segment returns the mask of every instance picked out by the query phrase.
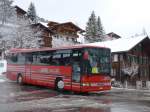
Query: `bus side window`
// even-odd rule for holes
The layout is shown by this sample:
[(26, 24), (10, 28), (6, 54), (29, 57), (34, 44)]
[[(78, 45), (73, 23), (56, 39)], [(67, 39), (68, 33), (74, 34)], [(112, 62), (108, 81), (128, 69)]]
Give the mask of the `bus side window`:
[(65, 53), (62, 55), (63, 65), (67, 66), (71, 64), (71, 59), (70, 61), (71, 57), (71, 54), (69, 53)]
[(56, 53), (58, 54), (53, 54), (51, 65), (59, 66), (60, 65), (61, 55), (62, 54)]
[(33, 61), (32, 62), (32, 64), (34, 64), (38, 65), (39, 64), (38, 57), (38, 52), (33, 52), (29, 57), (29, 62)]
[(19, 53), (18, 56), (18, 62), (16, 63), (21, 64), (25, 64), (25, 54), (23, 53)]
[(26, 63), (29, 64), (33, 62), (33, 57), (31, 53), (27, 54), (26, 55)]
[(12, 62), (13, 63), (17, 63), (18, 61), (18, 55), (16, 54), (12, 54), (10, 59)]

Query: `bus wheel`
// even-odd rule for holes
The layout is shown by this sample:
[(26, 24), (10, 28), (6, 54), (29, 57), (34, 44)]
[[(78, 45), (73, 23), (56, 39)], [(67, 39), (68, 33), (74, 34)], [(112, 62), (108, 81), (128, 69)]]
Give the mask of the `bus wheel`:
[(23, 79), (22, 75), (18, 75), (17, 79), (17, 83), (21, 85), (23, 84)]
[(63, 91), (64, 87), (64, 83), (63, 80), (57, 80), (56, 83), (56, 90), (59, 91)]

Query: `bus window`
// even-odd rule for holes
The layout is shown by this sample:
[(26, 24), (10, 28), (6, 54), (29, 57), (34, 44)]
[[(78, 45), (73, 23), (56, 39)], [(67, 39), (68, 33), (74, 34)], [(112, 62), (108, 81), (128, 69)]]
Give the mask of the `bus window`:
[(33, 63), (33, 57), (32, 53), (28, 53), (27, 55), (26, 53), (26, 63), (29, 64)]
[(7, 60), (9, 64), (16, 64), (18, 60), (18, 58), (17, 54), (11, 53), (7, 56)]
[(51, 65), (51, 59), (52, 61), (51, 57), (52, 59), (52, 53), (47, 51), (43, 51), (45, 52), (35, 52), (31, 55), (33, 55), (33, 64), (40, 65)]
[(81, 60), (81, 54), (82, 56), (81, 50), (73, 50), (72, 55), (72, 60), (74, 60), (78, 62), (82, 61)]
[(25, 54), (23, 53), (19, 53), (18, 55), (18, 59), (17, 63), (20, 64), (25, 64)]
[[(106, 74), (110, 73), (110, 54), (109, 49), (100, 48), (102, 49), (94, 48), (86, 48), (84, 52), (88, 52), (86, 53), (84, 53), (83, 58), (84, 62), (83, 60), (83, 72), (89, 74), (107, 73)], [(87, 56), (85, 58), (85, 54), (88, 54), (88, 59)]]
[(33, 60), (32, 64), (39, 65), (39, 60), (38, 56), (39, 52), (33, 52), (32, 55)]
[(50, 52), (44, 51), (46, 52), (41, 53), (38, 55), (39, 61), (40, 64), (45, 65), (50, 65), (51, 58), (52, 56)]
[(62, 58), (63, 62), (62, 60), (62, 65), (63, 65), (67, 66), (71, 64), (71, 54), (69, 53), (64, 53), (63, 55), (62, 53)]
[(52, 59), (52, 63), (51, 61), (52, 65), (58, 66), (62, 64), (60, 64), (61, 58), (61, 54), (59, 53), (55, 53), (57, 54), (53, 54)]

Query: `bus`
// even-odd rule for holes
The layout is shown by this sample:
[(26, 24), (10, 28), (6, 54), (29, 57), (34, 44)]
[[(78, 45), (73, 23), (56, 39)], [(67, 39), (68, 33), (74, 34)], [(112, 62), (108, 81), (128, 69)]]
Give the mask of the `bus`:
[(92, 92), (110, 90), (111, 88), (111, 81), (110, 77), (111, 67), (111, 53), (109, 48), (95, 46), (85, 45), (80, 45), (76, 46), (72, 46), (59, 48), (49, 48), (27, 49), (11, 49), (7, 57), (8, 64), (7, 67), (7, 72), (6, 74), (8, 79), (15, 81), (20, 84), (26, 83), (29, 84), (44, 86), (51, 87), (49, 88), (54, 88), (59, 91), (62, 90), (67, 90), (75, 92)]

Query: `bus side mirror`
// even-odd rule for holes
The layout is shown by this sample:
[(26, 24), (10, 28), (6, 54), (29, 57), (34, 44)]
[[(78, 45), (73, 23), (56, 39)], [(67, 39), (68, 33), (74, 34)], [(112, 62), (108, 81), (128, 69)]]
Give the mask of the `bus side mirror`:
[(83, 55), (83, 59), (85, 60), (89, 60), (89, 55), (88, 51), (85, 51)]

